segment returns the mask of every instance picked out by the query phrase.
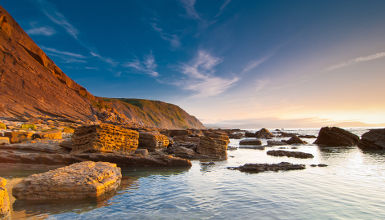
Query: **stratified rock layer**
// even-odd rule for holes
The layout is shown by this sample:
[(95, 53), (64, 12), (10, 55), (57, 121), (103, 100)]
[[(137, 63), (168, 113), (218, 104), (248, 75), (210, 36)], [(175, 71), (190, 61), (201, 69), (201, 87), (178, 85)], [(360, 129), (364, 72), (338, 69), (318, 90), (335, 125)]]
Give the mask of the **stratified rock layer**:
[(5, 187), (7, 182), (6, 181), (5, 179), (0, 177), (0, 219), (4, 218), (8, 216), (9, 216), (10, 208), (10, 203), (8, 193)]
[(316, 144), (328, 146), (353, 146), (357, 144), (359, 140), (359, 138), (357, 135), (353, 134), (350, 132), (340, 128), (336, 127), (323, 127), (319, 132), (318, 136), (315, 142), (314, 143)]
[(361, 139), (358, 144), (359, 147), (363, 149), (370, 150), (385, 150), (385, 129), (372, 129), (369, 131), (362, 135)]
[(239, 143), (239, 145), (262, 145), (262, 144), (261, 140), (257, 139), (243, 139), (245, 140), (241, 140)]
[(87, 161), (49, 171), (44, 173), (32, 175), (24, 179), (13, 188), (12, 192), (15, 198), (22, 200), (49, 200), (72, 199), (97, 198), (111, 192), (113, 192), (119, 187), (122, 175), (119, 167), (115, 164), (104, 162), (95, 162)]
[(204, 131), (205, 135), (200, 137), (200, 139), (199, 143), (197, 147), (197, 153), (204, 155), (212, 159), (216, 159), (223, 160), (227, 159), (227, 147), (229, 142), (229, 137), (224, 133), (216, 131)]
[(76, 129), (75, 133), (73, 134), (72, 141), (73, 143), (72, 152), (76, 153), (83, 152), (120, 152), (133, 153), (138, 147), (139, 132), (127, 129), (117, 126), (109, 124), (101, 124), (99, 125), (83, 126)]
[(141, 148), (146, 149), (150, 151), (154, 151), (158, 149), (162, 149), (166, 147), (170, 144), (169, 138), (166, 136), (165, 135), (152, 132), (140, 132), (139, 135), (139, 148)]

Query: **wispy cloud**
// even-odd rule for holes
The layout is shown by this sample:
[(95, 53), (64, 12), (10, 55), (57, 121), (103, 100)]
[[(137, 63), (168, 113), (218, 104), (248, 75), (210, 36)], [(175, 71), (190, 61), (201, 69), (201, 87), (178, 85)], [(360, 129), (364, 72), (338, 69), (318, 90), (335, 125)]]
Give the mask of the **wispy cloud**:
[(45, 27), (33, 27), (25, 31), (29, 35), (34, 35), (51, 36), (53, 35), (57, 32), (52, 28), (47, 26)]
[(219, 17), (222, 13), (223, 11), (226, 7), (231, 1), (232, 0), (225, 0), (221, 6), (220, 5), (219, 11), (216, 15), (215, 17)]
[(152, 22), (151, 25), (153, 29), (154, 30), (159, 33), (161, 38), (164, 40), (168, 41), (172, 47), (177, 48), (181, 45), (179, 37), (175, 34), (169, 34), (165, 32), (162, 28), (160, 28), (158, 24), (154, 22)]
[(119, 63), (111, 58), (106, 57), (102, 56), (99, 54), (95, 52), (91, 51), (90, 52), (91, 56), (95, 57), (104, 62), (113, 66), (117, 66)]
[(182, 5), (186, 11), (187, 15), (191, 18), (198, 20), (202, 19), (201, 18), (199, 14), (197, 12), (195, 8), (195, 6), (196, 0), (181, 0), (179, 1), (183, 4)]
[(215, 75), (215, 67), (222, 62), (222, 59), (213, 56), (206, 52), (207, 51), (200, 50), (195, 58), (188, 64), (182, 64), (181, 67), (182, 73), (187, 76), (186, 80), (177, 81), (176, 85), (180, 86), (182, 89), (192, 91), (194, 92), (194, 97), (204, 97), (215, 96), (220, 94), (224, 92), (240, 79), (237, 77), (231, 78), (229, 79), (220, 77)]
[(265, 56), (259, 59), (257, 59), (253, 60), (246, 64), (244, 68), (242, 69), (242, 73), (245, 73), (250, 71), (256, 68), (262, 64), (263, 63), (267, 61), (272, 55), (272, 54)]
[(156, 71), (157, 65), (154, 56), (150, 52), (142, 61), (138, 59), (135, 59), (122, 65), (125, 67), (131, 68), (141, 73), (143, 73), (149, 75), (153, 77), (158, 77), (159, 75), (160, 74)]
[(345, 67), (359, 63), (364, 62), (365, 62), (378, 59), (385, 57), (385, 52), (377, 52), (379, 53), (371, 54), (372, 55), (358, 57), (344, 62), (330, 66), (331, 67), (326, 68), (326, 71), (331, 71)]
[(42, 50), (43, 49), (47, 55), (57, 57), (59, 58), (61, 62), (66, 63), (87, 63), (86, 59), (87, 57), (81, 54), (65, 51), (54, 49), (56, 48), (51, 48), (42, 46)]

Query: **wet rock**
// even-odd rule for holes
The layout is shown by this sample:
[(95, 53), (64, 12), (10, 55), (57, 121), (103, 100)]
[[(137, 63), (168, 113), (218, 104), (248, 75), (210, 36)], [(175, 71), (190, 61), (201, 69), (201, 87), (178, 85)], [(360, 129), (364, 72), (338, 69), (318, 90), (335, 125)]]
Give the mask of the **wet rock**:
[(299, 148), (294, 146), (292, 147), (290, 148), (292, 149), (297, 149)]
[(32, 135), (35, 133), (31, 132), (17, 131), (12, 131), (10, 132), (5, 132), (4, 136), (9, 138), (11, 144), (12, 143), (19, 143), (27, 141), (32, 140)]
[(227, 159), (227, 146), (230, 141), (228, 136), (224, 133), (216, 131), (205, 131), (203, 136), (200, 137), (200, 140), (198, 145), (196, 149), (196, 152), (209, 158), (221, 160), (223, 160)]
[(199, 155), (192, 149), (181, 146), (170, 146), (172, 147), (168, 147), (167, 151), (169, 154), (173, 154), (174, 156), (189, 159), (199, 159), (200, 157), (200, 155)]
[(281, 141), (269, 140), (267, 141), (267, 145), (272, 146), (287, 145), (287, 143)]
[(244, 133), (238, 132), (233, 133), (229, 134), (229, 138), (232, 139), (242, 139), (240, 138), (244, 137)]
[(336, 127), (323, 127), (319, 132), (318, 136), (314, 144), (330, 146), (336, 146), (334, 147), (341, 146), (353, 146), (357, 144), (359, 140), (359, 138), (357, 135), (353, 134), (350, 132), (340, 128)]
[(135, 154), (143, 156), (148, 156), (149, 154), (148, 150), (146, 149), (137, 149), (135, 152)]
[(0, 145), (6, 144), (10, 144), (9, 137), (0, 137)]
[(43, 173), (29, 176), (13, 187), (12, 192), (16, 199), (25, 200), (50, 200), (73, 199), (96, 198), (115, 191), (119, 187), (122, 175), (119, 167), (111, 163), (86, 161), (79, 163), (73, 164), (69, 166), (60, 168)]
[(246, 131), (244, 136), (247, 137), (256, 137), (255, 133), (250, 132)]
[(297, 136), (300, 134), (294, 133), (290, 133), (281, 131), (279, 133), (281, 138), (282, 137), (290, 137)]
[(166, 136), (162, 134), (151, 132), (140, 132), (139, 135), (139, 148), (146, 149), (150, 151), (154, 151), (160, 149), (166, 148), (170, 143), (169, 138)]
[(255, 133), (255, 137), (257, 138), (268, 139), (272, 138), (275, 136), (268, 130), (269, 129), (263, 128), (261, 129)]
[(288, 144), (307, 144), (307, 142), (302, 140), (298, 137), (297, 136), (293, 136), (288, 140), (287, 140), (282, 141)]
[(301, 152), (296, 151), (292, 151), (276, 150), (271, 150), (266, 152), (268, 153), (266, 154), (273, 156), (281, 156), (292, 157), (305, 159), (310, 158), (314, 158), (313, 154)]
[(201, 166), (202, 165), (206, 166), (215, 165), (215, 162), (201, 162)]
[(260, 164), (253, 164), (249, 163), (239, 167), (230, 167), (229, 169), (239, 170), (243, 172), (254, 173), (264, 172), (269, 171), (275, 171), (275, 172), (279, 171), (298, 170), (304, 169), (307, 167), (303, 164), (293, 164), (286, 162), (280, 162), (282, 163), (272, 164), (266, 164), (268, 163)]
[(317, 138), (317, 136), (313, 135), (298, 135), (299, 138)]
[(385, 129), (372, 129), (364, 134), (363, 134), (358, 144), (358, 147), (362, 148), (360, 149), (371, 150), (385, 150)]
[(228, 145), (227, 150), (236, 150), (239, 148), (235, 146), (229, 146)]
[(3, 178), (0, 177), (0, 219), (5, 219), (9, 217), (10, 211), (10, 203), (8, 193), (6, 188), (5, 187), (7, 183), (7, 181)]
[(243, 139), (245, 140), (241, 140), (239, 143), (239, 145), (262, 145), (262, 144), (261, 140), (257, 139)]
[(326, 167), (329, 165), (325, 164), (312, 164), (309, 166), (314, 167), (318, 167), (316, 166), (321, 167)]
[(83, 126), (76, 129), (72, 137), (73, 146), (72, 151), (76, 153), (83, 152), (119, 152), (134, 153), (138, 146), (139, 133), (136, 131), (127, 129), (117, 126), (109, 124), (101, 124), (99, 125)]

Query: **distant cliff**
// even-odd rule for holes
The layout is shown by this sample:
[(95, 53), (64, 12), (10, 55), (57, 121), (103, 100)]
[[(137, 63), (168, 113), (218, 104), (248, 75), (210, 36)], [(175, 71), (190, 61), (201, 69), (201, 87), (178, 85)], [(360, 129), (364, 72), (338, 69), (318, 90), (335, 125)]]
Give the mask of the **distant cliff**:
[(122, 124), (128, 124), (134, 126), (169, 128), (204, 128), (201, 122), (177, 106), (159, 101), (132, 99), (114, 99), (95, 97), (84, 88), (67, 76), (33, 41), (23, 30), (4, 8), (0, 7), (0, 119), (28, 120), (35, 119), (48, 119), (70, 121), (82, 123), (97, 122), (106, 122)]

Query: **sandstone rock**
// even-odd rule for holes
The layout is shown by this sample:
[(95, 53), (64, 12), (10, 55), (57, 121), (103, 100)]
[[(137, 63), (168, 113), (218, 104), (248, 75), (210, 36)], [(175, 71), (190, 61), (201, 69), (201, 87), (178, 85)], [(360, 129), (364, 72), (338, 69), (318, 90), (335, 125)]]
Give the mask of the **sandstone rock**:
[(10, 211), (10, 203), (8, 193), (5, 187), (7, 183), (7, 181), (3, 178), (0, 177), (0, 219), (1, 219), (9, 217)]
[(225, 133), (219, 132), (205, 131), (204, 134), (206, 136), (201, 136), (200, 139), (199, 143), (197, 147), (196, 152), (202, 155), (204, 155), (212, 159), (224, 160), (227, 159), (227, 146), (229, 142), (229, 138)]
[(372, 129), (369, 131), (362, 135), (361, 139), (358, 144), (358, 147), (362, 148), (360, 149), (371, 150), (385, 150), (385, 129)]
[(305, 159), (310, 158), (314, 158), (313, 154), (301, 152), (296, 151), (292, 151), (276, 150), (271, 150), (266, 152), (268, 153), (266, 154), (273, 156), (281, 156), (292, 157)]
[(96, 198), (115, 191), (119, 187), (122, 175), (119, 167), (111, 163), (86, 161), (79, 163), (73, 164), (69, 166), (60, 168), (43, 173), (32, 175), (24, 179), (13, 188), (12, 192), (15, 198), (22, 200), (50, 200), (73, 199)]
[(282, 163), (274, 164), (266, 164), (268, 163), (260, 164), (251, 164), (249, 163), (239, 167), (230, 167), (229, 169), (239, 170), (243, 172), (254, 173), (264, 172), (269, 171), (274, 171), (276, 172), (282, 170), (282, 171), (295, 170), (305, 169), (307, 167), (303, 164), (293, 164), (286, 162), (280, 162)]
[(19, 143), (27, 141), (32, 140), (32, 137), (34, 133), (30, 132), (14, 131), (10, 131), (12, 132), (5, 132), (5, 134), (4, 135), (9, 138), (11, 144), (12, 143)]
[(140, 132), (139, 135), (139, 148), (146, 149), (150, 151), (154, 151), (155, 150), (164, 148), (168, 146), (170, 142), (168, 137), (162, 134), (153, 133), (149, 132)]
[(353, 146), (357, 144), (360, 138), (356, 135), (343, 129), (336, 127), (323, 127), (319, 132), (318, 136), (314, 144), (330, 146)]
[(255, 133), (250, 132), (246, 131), (244, 136), (247, 137), (256, 137)]
[(267, 145), (272, 146), (287, 145), (287, 143), (281, 141), (269, 140), (267, 141)]
[(72, 152), (119, 152), (134, 153), (138, 146), (139, 133), (136, 131), (127, 129), (117, 126), (109, 124), (101, 124), (99, 125), (83, 126), (76, 129), (76, 130), (72, 137), (73, 147)]
[(147, 156), (149, 155), (149, 153), (147, 149), (137, 149), (135, 152), (136, 155)]
[(201, 155), (199, 155), (192, 149), (181, 146), (172, 146), (168, 148), (167, 151), (169, 154), (173, 154), (174, 156), (189, 159), (200, 159), (201, 157)]
[(0, 137), (0, 145), (7, 144), (9, 144), (10, 143), (9, 138), (10, 137)]
[(229, 134), (229, 138), (232, 139), (240, 139), (245, 136), (244, 135), (244, 134), (240, 132), (237, 132)]
[(53, 130), (51, 131), (43, 132), (39, 134), (41, 139), (62, 139), (62, 132), (58, 130)]
[(291, 137), (289, 140), (287, 140), (282, 141), (288, 144), (307, 144), (307, 142), (302, 140), (298, 137), (296, 136)]
[(243, 139), (245, 140), (241, 140), (239, 143), (239, 145), (262, 145), (262, 144), (261, 140), (257, 139)]
[(255, 133), (255, 137), (259, 138), (268, 139), (273, 138), (274, 136), (268, 129), (264, 128), (261, 129)]

